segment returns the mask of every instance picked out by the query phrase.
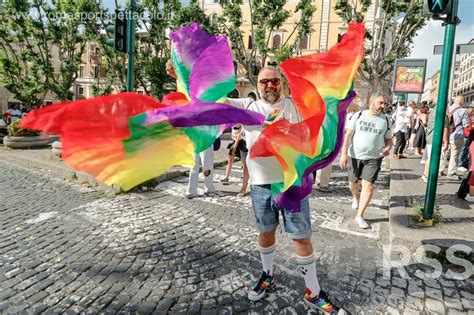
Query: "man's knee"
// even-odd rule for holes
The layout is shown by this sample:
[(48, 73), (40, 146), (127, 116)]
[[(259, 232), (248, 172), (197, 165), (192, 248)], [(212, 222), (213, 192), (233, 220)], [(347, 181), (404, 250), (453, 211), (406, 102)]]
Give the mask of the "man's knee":
[(208, 177), (211, 173), (211, 171), (210, 170), (206, 170), (203, 172), (204, 176)]
[(363, 188), (367, 189), (372, 190), (375, 188), (375, 183), (369, 181), (363, 180), (362, 184)]
[(274, 231), (264, 232), (260, 232), (259, 237), (259, 242), (262, 247), (267, 247), (273, 245), (275, 241), (275, 234), (276, 230), (272, 230)]
[(312, 246), (312, 243), (310, 238), (306, 238), (308, 239), (293, 239), (293, 241), (301, 246), (306, 246), (304, 247), (311, 246)]

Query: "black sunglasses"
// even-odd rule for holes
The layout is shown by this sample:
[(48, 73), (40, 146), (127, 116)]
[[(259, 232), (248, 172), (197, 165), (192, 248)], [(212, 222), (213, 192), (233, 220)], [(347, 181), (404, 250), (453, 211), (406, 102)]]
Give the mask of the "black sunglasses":
[(261, 83), (259, 84), (266, 85), (271, 82), (273, 86), (274, 85), (279, 85), (281, 80), (278, 78), (274, 78), (270, 79), (262, 79), (258, 82)]
[(242, 128), (238, 127), (233, 127), (233, 130), (240, 130)]

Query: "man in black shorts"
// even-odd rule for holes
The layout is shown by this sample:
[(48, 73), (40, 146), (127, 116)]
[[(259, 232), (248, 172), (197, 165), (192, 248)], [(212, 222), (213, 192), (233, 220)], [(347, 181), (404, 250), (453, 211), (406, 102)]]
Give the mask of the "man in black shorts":
[[(372, 197), (375, 186), (375, 182), (381, 167), (382, 159), (389, 155), (393, 143), (390, 123), (388, 118), (383, 112), (388, 100), (385, 96), (375, 94), (371, 99), (369, 109), (354, 114), (348, 123), (341, 154), (340, 163), (342, 168), (348, 167), (348, 176), (350, 189), (353, 195), (352, 209), (358, 210), (355, 220), (361, 228), (369, 228), (367, 222), (363, 219), (363, 215)], [(362, 190), (360, 188), (362, 181)]]

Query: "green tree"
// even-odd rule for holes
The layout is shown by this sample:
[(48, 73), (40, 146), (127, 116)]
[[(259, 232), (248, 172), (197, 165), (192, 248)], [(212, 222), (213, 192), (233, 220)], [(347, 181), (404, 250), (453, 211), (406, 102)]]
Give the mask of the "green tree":
[[(366, 46), (366, 54), (359, 72), (359, 77), (370, 85), (373, 93), (382, 90), (385, 83), (390, 82), (395, 60), (409, 56), (413, 44), (413, 40), (417, 33), (424, 25), (426, 20), (423, 14), (423, 0), (380, 0), (379, 5), (383, 12), (381, 19), (377, 21), (375, 31), (370, 32), (366, 32), (366, 42), (371, 44)], [(339, 0), (335, 7), (337, 13), (345, 22), (362, 21), (364, 18), (372, 1), (370, 0), (362, 0), (358, 8), (354, 8), (349, 0)]]
[(47, 90), (46, 85), (46, 78), (44, 74), (44, 69), (41, 65), (40, 61), (44, 61), (44, 53), (40, 51), (37, 44), (36, 31), (37, 27), (34, 20), (29, 15), (31, 4), (27, 1), (4, 0), (0, 2), (0, 80), (6, 89), (12, 93), (14, 97), (27, 106), (34, 104), (42, 103)]
[(97, 2), (93, 0), (58, 0), (54, 1), (36, 0), (7, 0), (0, 3), (0, 17), (2, 21), (0, 28), (0, 72), (1, 80), (5, 87), (27, 106), (36, 103), (41, 103), (46, 93), (50, 91), (63, 101), (72, 99), (73, 93), (71, 87), (76, 79), (79, 66), (86, 42), (97, 34), (96, 14), (100, 10)]
[[(247, 1), (237, 0), (222, 0), (218, 1), (223, 9), (223, 15), (220, 21), (220, 26), (223, 32), (229, 37), (234, 53), (236, 59), (246, 70), (246, 75), (252, 85), (256, 86), (256, 79), (254, 75), (256, 68), (260, 68), (265, 66), (269, 57), (273, 56), (277, 63), (294, 56), (297, 51), (297, 47), (299, 40), (310, 33), (312, 17), (316, 9), (311, 3), (311, 0), (300, 0), (293, 13), (284, 8), (288, 1), (282, 0), (251, 0)], [(284, 43), (278, 48), (274, 49), (270, 47), (273, 32), (280, 28), (284, 23), (293, 21), (295, 15), (298, 17), (294, 27)], [(241, 31), (243, 16), (242, 10), (246, 5), (250, 12), (250, 35), (254, 43), (251, 48), (246, 47), (242, 32)]]

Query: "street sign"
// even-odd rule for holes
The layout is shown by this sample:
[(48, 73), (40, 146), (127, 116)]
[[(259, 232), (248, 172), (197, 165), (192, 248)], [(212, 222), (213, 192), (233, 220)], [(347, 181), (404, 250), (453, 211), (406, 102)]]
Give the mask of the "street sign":
[(430, 15), (443, 15), (450, 14), (452, 10), (453, 2), (452, 0), (425, 0), (424, 5), (424, 10), (425, 14)]
[(397, 59), (395, 63), (393, 93), (411, 93), (422, 94), (424, 88), (426, 68), (427, 59)]
[(127, 53), (127, 17), (124, 11), (116, 10), (115, 13), (115, 19), (114, 24), (106, 27), (106, 33), (111, 35), (114, 38), (107, 39), (105, 43), (109, 46), (113, 47), (116, 51)]
[[(474, 53), (474, 44), (460, 44), (456, 45), (456, 54), (469, 54)], [(435, 45), (433, 50), (433, 54), (436, 55), (441, 55), (443, 50), (443, 45)]]

